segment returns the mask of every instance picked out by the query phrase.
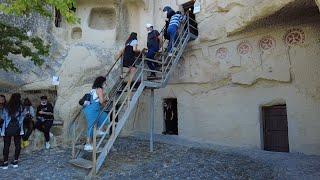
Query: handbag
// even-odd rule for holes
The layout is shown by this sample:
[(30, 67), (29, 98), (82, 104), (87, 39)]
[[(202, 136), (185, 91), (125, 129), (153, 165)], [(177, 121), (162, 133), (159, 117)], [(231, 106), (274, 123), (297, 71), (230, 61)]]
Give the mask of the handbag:
[(91, 94), (90, 93), (86, 93), (79, 101), (79, 105), (84, 106), (84, 105), (88, 105), (88, 101), (89, 103), (91, 99)]

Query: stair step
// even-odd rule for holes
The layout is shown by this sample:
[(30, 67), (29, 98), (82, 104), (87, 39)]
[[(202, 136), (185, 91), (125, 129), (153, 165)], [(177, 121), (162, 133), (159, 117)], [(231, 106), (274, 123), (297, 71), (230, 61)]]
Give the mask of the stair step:
[(71, 163), (71, 164), (76, 166), (79, 167), (87, 169), (91, 169), (93, 166), (93, 162), (89, 160), (88, 160), (78, 157), (78, 158), (70, 160), (69, 163)]
[[(76, 145), (75, 148), (78, 149), (82, 150), (86, 152), (90, 152), (90, 153), (93, 151), (85, 151), (84, 149), (84, 145)], [(97, 153), (101, 153), (103, 149), (100, 147), (97, 151)]]
[(147, 80), (161, 80), (163, 78), (161, 77), (155, 77), (149, 76), (148, 75)]

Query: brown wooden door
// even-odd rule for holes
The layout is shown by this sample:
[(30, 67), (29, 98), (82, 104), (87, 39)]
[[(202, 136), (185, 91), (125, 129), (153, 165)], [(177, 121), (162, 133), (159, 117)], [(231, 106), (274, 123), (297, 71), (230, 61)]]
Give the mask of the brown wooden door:
[(289, 152), (288, 130), (287, 113), (286, 109), (286, 105), (277, 105), (279, 106), (263, 107), (263, 110), (262, 108), (263, 114), (264, 136), (264, 150), (270, 151), (285, 152)]

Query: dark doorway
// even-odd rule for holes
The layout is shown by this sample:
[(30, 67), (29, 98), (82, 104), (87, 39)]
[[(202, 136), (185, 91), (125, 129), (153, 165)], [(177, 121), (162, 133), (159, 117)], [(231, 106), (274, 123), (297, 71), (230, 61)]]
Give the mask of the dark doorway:
[(270, 151), (283, 152), (289, 152), (288, 130), (288, 126), (287, 115), (286, 105), (275, 105), (277, 106), (264, 107), (262, 108), (262, 112), (264, 136), (264, 150)]
[(184, 10), (185, 14), (189, 14), (189, 18), (190, 18), (189, 22), (190, 26), (189, 29), (190, 27), (190, 31), (196, 38), (198, 35), (198, 25), (196, 21), (196, 16), (193, 12), (194, 8), (194, 5), (195, 1), (190, 1), (186, 3), (182, 5), (182, 6)]
[(178, 135), (178, 118), (177, 103), (177, 99), (175, 98), (167, 98), (165, 99), (164, 100), (163, 105), (164, 119), (165, 129), (163, 133), (163, 134), (167, 134)]

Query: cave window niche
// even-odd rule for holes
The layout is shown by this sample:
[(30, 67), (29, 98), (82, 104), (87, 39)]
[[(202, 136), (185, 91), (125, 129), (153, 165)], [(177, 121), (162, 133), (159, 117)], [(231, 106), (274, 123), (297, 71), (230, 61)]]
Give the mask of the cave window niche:
[(82, 29), (80, 27), (76, 27), (72, 29), (72, 32), (71, 37), (73, 40), (77, 40), (82, 38)]
[(115, 28), (116, 22), (116, 13), (114, 9), (112, 8), (93, 8), (90, 13), (89, 18), (89, 23), (88, 23), (90, 28), (98, 30), (111, 30)]

